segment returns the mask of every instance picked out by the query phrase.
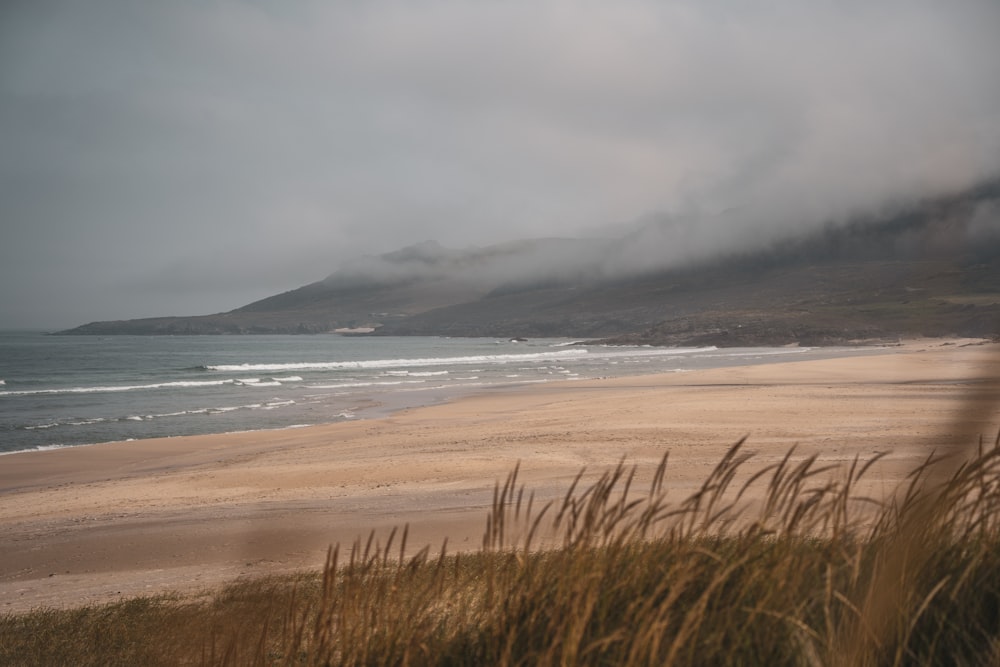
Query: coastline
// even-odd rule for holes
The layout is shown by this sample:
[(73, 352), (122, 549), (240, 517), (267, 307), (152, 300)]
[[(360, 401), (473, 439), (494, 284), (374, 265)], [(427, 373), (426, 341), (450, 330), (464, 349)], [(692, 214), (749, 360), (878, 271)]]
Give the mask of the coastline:
[[(815, 358), (872, 354), (874, 347), (688, 348), (659, 348), (571, 345), (569, 339), (543, 339), (515, 344), (486, 339), (400, 338), (355, 339), (312, 337), (239, 337), (183, 339), (129, 337), (120, 341), (60, 339), (56, 346), (32, 336), (11, 337), (0, 349), (5, 374), (14, 381), (0, 392), (0, 454), (175, 436), (219, 434), (296, 427), (387, 416), (401, 409), (443, 403), (476, 392), (539, 382), (661, 373), (738, 364), (772, 363), (780, 357)], [(97, 367), (87, 363), (94, 355), (102, 357)]]
[(933, 448), (939, 452), (972, 444), (980, 433), (990, 441), (1000, 423), (996, 408), (986, 404), (974, 420), (962, 415), (971, 389), (1000, 389), (1000, 345), (958, 340), (915, 340), (877, 355), (535, 385), (481, 392), (440, 404), (404, 410), (379, 418), (300, 428), (135, 441), (10, 454), (0, 459), (0, 523), (7, 537), (0, 546), (0, 613), (46, 606), (70, 606), (168, 590), (191, 592), (237, 577), (319, 567), (331, 542), (347, 545), (375, 530), (377, 539), (385, 540), (392, 527), (409, 525), (411, 551), (448, 540), (448, 551), (478, 548), (496, 479), (502, 480), (520, 460), (520, 480), (541, 499), (561, 495), (582, 466), (597, 475), (623, 458), (648, 473), (669, 449), (668, 483), (681, 494), (699, 484), (734, 440), (749, 434), (747, 447), (761, 464), (781, 457), (795, 444), (797, 458), (817, 453), (824, 462), (841, 463), (890, 451), (870, 472), (869, 492), (885, 495)]

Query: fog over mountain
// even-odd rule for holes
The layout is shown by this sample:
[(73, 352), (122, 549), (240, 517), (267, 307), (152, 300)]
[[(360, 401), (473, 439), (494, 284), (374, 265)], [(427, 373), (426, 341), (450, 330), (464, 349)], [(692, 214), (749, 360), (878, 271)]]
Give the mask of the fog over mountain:
[(431, 239), (393, 252), (349, 260), (322, 282), (328, 286), (348, 289), (373, 285), (392, 285), (449, 279), (467, 284), (472, 291), (512, 284), (584, 283), (628, 278), (667, 269), (681, 269), (719, 259), (767, 254), (775, 249), (808, 248), (809, 260), (824, 260), (832, 253), (906, 259), (918, 248), (920, 255), (961, 256), (979, 247), (991, 248), (1000, 237), (1000, 180), (985, 183), (964, 192), (928, 200), (917, 200), (854, 219), (827, 221), (825, 225), (804, 225), (771, 234), (740, 234), (733, 220), (750, 218), (751, 211), (728, 211), (712, 217), (685, 217), (652, 213), (633, 223), (606, 229), (609, 236), (578, 239), (528, 239), (486, 247), (449, 248)]
[[(13, 2), (0, 6), (0, 326), (66, 326), (90, 320), (221, 312), (336, 274), (342, 279), (431, 270), (473, 247), (504, 255), (504, 245), (523, 239), (578, 239), (577, 243), (537, 245), (547, 267), (531, 280), (561, 280), (590, 270), (606, 277), (649, 268), (677, 266), (859, 220), (880, 220), (996, 180), (1000, 172), (1000, 6), (995, 0), (749, 3), (721, 0), (530, 1), (292, 2), (133, 3), (122, 0)], [(494, 274), (536, 264), (527, 250), (511, 265), (481, 256), (467, 271), (470, 289), (497, 282)], [(988, 210), (969, 226), (990, 233), (995, 217)], [(385, 262), (379, 256), (412, 246), (412, 258)]]
[(725, 250), (717, 243), (704, 255), (689, 250), (670, 263), (638, 252), (655, 242), (665, 249), (688, 242), (683, 221), (652, 217), (614, 239), (528, 239), (490, 246), (454, 249), (430, 240), (384, 254), (351, 260), (326, 278), (228, 311), (210, 315), (92, 322), (63, 333), (74, 334), (190, 335), (195, 334), (340, 333), (355, 335), (544, 336), (600, 338), (625, 343), (742, 345), (835, 344), (862, 341), (896, 341), (899, 337), (951, 335), (989, 337), (1000, 335), (1000, 180), (956, 195), (934, 199), (879, 217), (862, 218), (778, 238), (766, 237)]

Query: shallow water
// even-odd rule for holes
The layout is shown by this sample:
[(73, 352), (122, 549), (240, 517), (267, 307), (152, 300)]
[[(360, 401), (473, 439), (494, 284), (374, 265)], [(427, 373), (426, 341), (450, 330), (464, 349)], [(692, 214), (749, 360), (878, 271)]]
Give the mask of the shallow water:
[(566, 380), (624, 376), (872, 353), (873, 348), (666, 348), (577, 345), (569, 339), (536, 339), (518, 342), (488, 338), (297, 336), (194, 336), (190, 337), (50, 336), (41, 333), (1, 332), (0, 337), (0, 453), (143, 438), (291, 427), (376, 416), (392, 410), (435, 403), (456, 395), (502, 386)]

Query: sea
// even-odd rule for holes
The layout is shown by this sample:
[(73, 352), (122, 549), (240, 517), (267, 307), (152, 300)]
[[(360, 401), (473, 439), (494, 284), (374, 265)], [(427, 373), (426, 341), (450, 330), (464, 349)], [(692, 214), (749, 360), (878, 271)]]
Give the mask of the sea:
[(538, 383), (677, 372), (719, 367), (870, 354), (878, 349), (842, 347), (718, 348), (710, 347), (674, 348), (590, 344), (568, 339), (515, 340), (483, 338), (337, 336), (333, 335), (220, 336), (57, 336), (24, 331), (0, 333), (0, 454), (150, 438), (287, 428), (383, 416), (402, 409), (430, 405), (464, 395)]

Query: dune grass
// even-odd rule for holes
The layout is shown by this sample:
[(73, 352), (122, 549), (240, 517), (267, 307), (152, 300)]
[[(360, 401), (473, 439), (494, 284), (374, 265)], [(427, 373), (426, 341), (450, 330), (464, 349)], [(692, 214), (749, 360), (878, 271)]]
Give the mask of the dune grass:
[(45, 610), (0, 618), (0, 665), (147, 665), (170, 664), (247, 665), (986, 665), (1000, 662), (1000, 438), (964, 460), (928, 459), (890, 501), (860, 497), (857, 484), (878, 457), (835, 470), (790, 451), (781, 461), (762, 467), (736, 442), (698, 490), (679, 502), (670, 502), (667, 455), (639, 489), (639, 471), (623, 463), (592, 480), (581, 473), (559, 502), (540, 504), (519, 481), (516, 468), (496, 490), (479, 552), (449, 555), (446, 548), (409, 555), (405, 529), (344, 548), (332, 548), (322, 572), (239, 582), (205, 598), (156, 597), (66, 611)]

